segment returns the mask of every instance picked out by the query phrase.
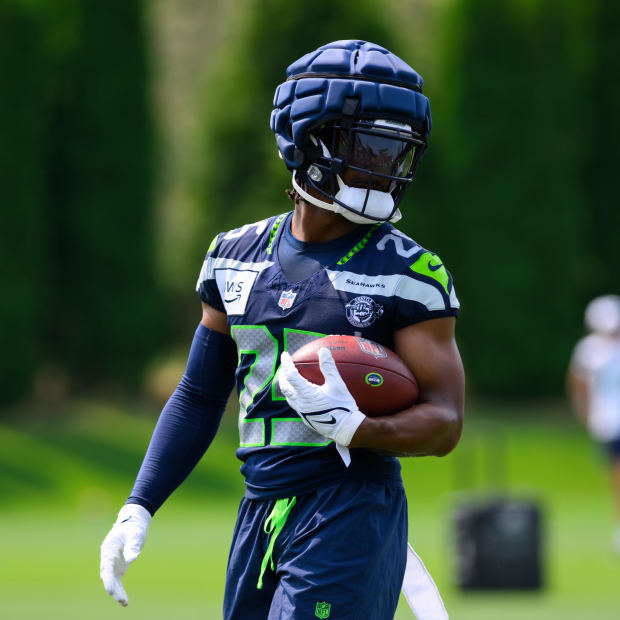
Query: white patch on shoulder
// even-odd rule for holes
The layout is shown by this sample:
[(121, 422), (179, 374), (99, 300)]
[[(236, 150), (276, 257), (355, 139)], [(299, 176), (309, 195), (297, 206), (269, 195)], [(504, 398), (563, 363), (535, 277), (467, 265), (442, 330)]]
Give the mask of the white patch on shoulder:
[(244, 315), (251, 290), (259, 273), (259, 271), (228, 269), (215, 269), (215, 277), (217, 284), (227, 315)]
[(251, 291), (258, 275), (265, 269), (274, 264), (270, 261), (264, 261), (256, 263), (223, 258), (209, 259), (207, 261), (212, 261), (211, 270), (217, 284), (227, 315), (244, 315)]

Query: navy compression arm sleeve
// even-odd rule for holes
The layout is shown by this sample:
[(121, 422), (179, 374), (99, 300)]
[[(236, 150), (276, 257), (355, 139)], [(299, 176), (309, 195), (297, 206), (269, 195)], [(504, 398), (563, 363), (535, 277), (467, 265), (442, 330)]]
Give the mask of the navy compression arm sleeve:
[(234, 372), (237, 362), (235, 345), (230, 337), (199, 324), (193, 340), (185, 373), (179, 384), (163, 409), (154, 431), (147, 451), (130, 496), (127, 502), (140, 504), (153, 514), (190, 473), (205, 452), (215, 435), (234, 381)]

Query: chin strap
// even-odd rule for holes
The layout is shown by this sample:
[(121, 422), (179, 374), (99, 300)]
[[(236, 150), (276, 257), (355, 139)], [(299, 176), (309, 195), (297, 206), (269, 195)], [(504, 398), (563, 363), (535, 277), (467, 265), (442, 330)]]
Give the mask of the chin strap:
[(296, 177), (297, 170), (293, 170), (292, 179), (292, 184), (294, 188), (297, 192), (305, 201), (330, 211), (335, 211), (334, 207), (340, 205), (336, 205), (321, 200), (311, 195), (306, 191), (301, 186)]
[[(358, 224), (372, 224), (377, 223), (377, 220), (366, 217), (360, 213), (354, 211), (343, 207), (339, 203), (327, 202), (315, 197), (310, 194), (302, 188), (296, 177), (297, 170), (293, 170), (292, 179), (293, 186), (300, 196), (309, 203), (319, 207), (339, 214), (351, 221)], [(309, 134), (309, 138), (315, 149), (320, 150), (326, 159), (331, 159), (331, 154), (324, 142), (312, 134)], [(340, 175), (336, 173), (336, 179), (338, 186), (338, 194), (348, 191), (355, 191), (356, 188), (352, 188), (346, 185)], [(396, 211), (388, 221), (394, 223), (401, 219), (402, 215), (398, 209)]]
[[(360, 224), (376, 224), (377, 220), (371, 219), (345, 208), (338, 204), (326, 202), (309, 194), (306, 190), (302, 188), (296, 177), (297, 170), (293, 170), (292, 179), (292, 185), (299, 195), (307, 202), (319, 207), (339, 214), (352, 222)], [(398, 208), (393, 216), (387, 221), (394, 223), (402, 219), (402, 214)], [(340, 188), (347, 186), (337, 174), (337, 180)]]

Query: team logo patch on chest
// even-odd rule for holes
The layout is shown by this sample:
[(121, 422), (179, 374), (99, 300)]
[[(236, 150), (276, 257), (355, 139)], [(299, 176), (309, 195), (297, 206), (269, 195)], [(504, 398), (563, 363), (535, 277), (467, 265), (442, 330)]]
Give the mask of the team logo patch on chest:
[(365, 296), (358, 296), (349, 302), (345, 307), (346, 317), (351, 324), (356, 327), (367, 327), (374, 323), (383, 313), (383, 307), (375, 302), (371, 297)]
[(278, 306), (285, 310), (290, 309), (292, 306), (297, 295), (298, 294), (291, 291), (282, 291), (278, 302)]

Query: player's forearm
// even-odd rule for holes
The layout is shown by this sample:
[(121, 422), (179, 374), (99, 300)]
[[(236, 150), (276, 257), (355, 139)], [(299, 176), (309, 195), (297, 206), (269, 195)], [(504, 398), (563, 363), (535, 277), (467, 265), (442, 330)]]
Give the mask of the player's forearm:
[(449, 453), (457, 444), (461, 434), (463, 419), (462, 410), (456, 406), (429, 402), (417, 405), (393, 415), (373, 418), (367, 417), (357, 430), (350, 444), (350, 448), (365, 448), (400, 456), (423, 456), (428, 455), (443, 456)]
[(201, 324), (197, 329), (192, 345), (185, 374), (163, 410), (155, 429), (128, 502), (140, 504), (153, 514), (190, 473), (203, 455), (216, 433), (232, 386), (236, 361), (236, 352), (230, 337), (214, 331)]
[(194, 468), (209, 446), (217, 431), (222, 414), (226, 404), (226, 399), (215, 399), (209, 403), (196, 396), (188, 387), (185, 376), (164, 408), (153, 433), (149, 446), (130, 496), (127, 503), (139, 503), (153, 514), (185, 479)]
[(588, 418), (589, 388), (588, 381), (581, 377), (576, 373), (569, 369), (566, 380), (567, 384), (567, 391), (573, 409), (577, 417), (585, 424)]

